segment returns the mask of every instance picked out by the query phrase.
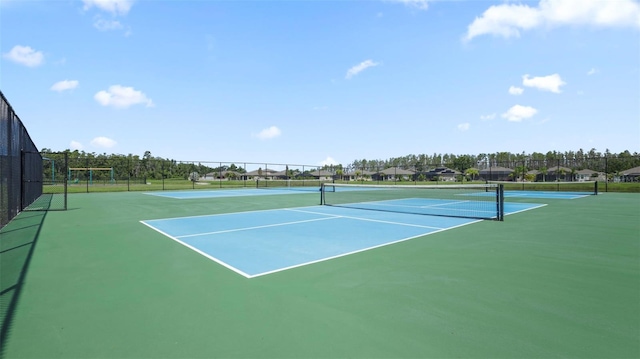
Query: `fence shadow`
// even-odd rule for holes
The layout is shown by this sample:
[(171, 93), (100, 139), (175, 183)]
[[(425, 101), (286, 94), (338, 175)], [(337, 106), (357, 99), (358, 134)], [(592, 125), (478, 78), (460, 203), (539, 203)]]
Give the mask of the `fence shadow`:
[(4, 227), (0, 231), (0, 274), (0, 318), (0, 358), (4, 354), (21, 291), (38, 238), (47, 213), (45, 210), (35, 212), (22, 212)]

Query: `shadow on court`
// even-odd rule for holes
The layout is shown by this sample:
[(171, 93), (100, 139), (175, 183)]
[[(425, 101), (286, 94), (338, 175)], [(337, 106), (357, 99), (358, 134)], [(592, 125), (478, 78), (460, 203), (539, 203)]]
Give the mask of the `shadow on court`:
[(13, 318), (31, 259), (47, 212), (42, 210), (35, 212), (22, 212), (17, 216), (0, 231), (0, 273), (3, 273), (0, 277), (0, 357), (3, 355), (10, 331)]

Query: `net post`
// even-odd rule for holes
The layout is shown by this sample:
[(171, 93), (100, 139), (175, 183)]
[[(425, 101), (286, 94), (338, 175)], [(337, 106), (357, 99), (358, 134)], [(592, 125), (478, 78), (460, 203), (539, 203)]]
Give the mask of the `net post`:
[[(63, 188), (64, 195), (63, 199), (64, 203), (64, 210), (68, 210), (68, 182), (66, 179), (62, 182), (64, 183)], [(68, 162), (68, 157), (69, 153), (68, 152), (64, 152), (64, 167), (62, 172), (64, 173), (66, 168), (67, 172), (69, 167)]]
[(503, 184), (499, 184), (497, 189), (498, 207), (497, 220), (500, 221), (504, 221), (504, 186)]
[(325, 203), (325, 183), (321, 183), (320, 194), (320, 205), (324, 205)]
[(594, 181), (594, 195), (598, 195), (598, 181)]

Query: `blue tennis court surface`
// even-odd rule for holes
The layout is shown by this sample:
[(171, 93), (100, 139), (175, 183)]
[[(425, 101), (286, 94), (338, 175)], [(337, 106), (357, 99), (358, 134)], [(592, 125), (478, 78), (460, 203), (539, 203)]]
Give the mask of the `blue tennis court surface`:
[[(140, 221), (142, 223), (189, 248), (248, 278), (260, 276), (339, 257), (395, 243), (473, 223), (480, 220), (363, 210), (326, 206), (307, 207), (177, 218)], [(505, 203), (505, 215), (544, 206), (539, 204)]]
[[(504, 198), (525, 198), (548, 199), (574, 199), (586, 197), (593, 195), (591, 193), (581, 192), (573, 192), (551, 191), (541, 191), (513, 190), (504, 190)], [(489, 192), (487, 193), (475, 193), (471, 195), (475, 196), (495, 196), (494, 193)]]
[(591, 196), (593, 194), (581, 192), (572, 192), (550, 191), (506, 191), (505, 189), (504, 197), (523, 198), (528, 198), (551, 199), (574, 199)]
[(203, 190), (181, 191), (172, 191), (150, 192), (144, 194), (149, 195), (177, 199), (191, 199), (214, 198), (246, 196), (269, 195), (297, 194), (306, 193), (315, 193), (319, 195), (319, 187), (308, 187), (310, 188), (298, 189), (288, 189), (284, 188), (280, 189), (260, 189), (250, 188), (219, 190)]

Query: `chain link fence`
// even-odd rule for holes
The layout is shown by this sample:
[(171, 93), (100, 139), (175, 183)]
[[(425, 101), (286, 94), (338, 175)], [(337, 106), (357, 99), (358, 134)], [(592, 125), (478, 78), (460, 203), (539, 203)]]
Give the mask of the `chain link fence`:
[[(64, 175), (70, 193), (93, 192), (170, 190), (228, 188), (254, 188), (269, 181), (292, 180), (311, 181), (322, 176), (332, 176), (329, 171), (323, 170), (318, 166), (289, 164), (237, 162), (181, 161), (152, 158), (139, 159), (132, 156), (116, 156), (80, 157), (74, 158), (73, 153), (66, 153), (69, 157), (67, 171)], [(58, 164), (65, 153), (46, 153), (45, 157)], [(45, 168), (45, 178), (49, 174)]]
[[(585, 158), (578, 160), (534, 160), (530, 159), (509, 161), (479, 161), (472, 166), (462, 166), (458, 163), (422, 163), (407, 165), (390, 166), (386, 164), (380, 164), (364, 166), (330, 167), (326, 170), (330, 175), (341, 181), (351, 181), (385, 183), (389, 184), (407, 182), (424, 182), (431, 183), (504, 181), (521, 182), (578, 182), (597, 181), (603, 184), (602, 190), (606, 191), (610, 190), (621, 191), (625, 190), (636, 191), (640, 190), (640, 156), (629, 156), (622, 158)], [(639, 185), (618, 186), (618, 184), (634, 183)]]
[[(57, 164), (66, 162), (65, 153), (43, 154), (44, 168), (44, 180), (59, 185), (66, 182), (70, 192), (79, 193), (121, 191), (138, 191), (267, 187), (281, 185), (283, 180), (295, 181), (299, 184), (305, 181), (315, 182), (324, 181), (388, 184), (416, 183), (427, 184), (457, 183), (497, 181), (526, 182), (601, 182), (600, 191), (640, 191), (640, 157), (632, 156), (623, 159), (615, 158), (585, 158), (579, 161), (555, 160), (480, 161), (472, 165), (462, 166), (458, 163), (422, 163), (392, 166), (382, 163), (365, 166), (354, 166), (329, 165), (325, 166), (267, 163), (200, 161), (179, 161), (150, 157), (141, 159), (136, 156), (82, 154), (75, 157), (73, 152), (68, 152), (68, 166), (66, 172), (61, 172)], [(55, 165), (57, 174), (50, 179), (49, 166)], [(617, 186), (625, 183), (636, 183), (638, 186)]]
[[(45, 179), (42, 174), (47, 162), (37, 149), (24, 126), (3, 94), (0, 91), (0, 228), (3, 227), (21, 211), (36, 210), (66, 209), (66, 186), (54, 191), (49, 188), (47, 192), (43, 192)], [(59, 164), (64, 167), (66, 163)]]

